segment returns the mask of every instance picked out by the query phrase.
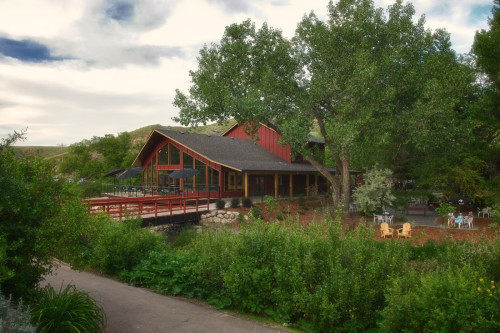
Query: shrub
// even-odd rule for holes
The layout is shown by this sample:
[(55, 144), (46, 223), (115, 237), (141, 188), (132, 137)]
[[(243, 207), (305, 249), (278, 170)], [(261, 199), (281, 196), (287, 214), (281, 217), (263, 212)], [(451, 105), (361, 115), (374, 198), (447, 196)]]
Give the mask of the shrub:
[(231, 200), (230, 207), (233, 208), (238, 208), (240, 205), (240, 199), (238, 198), (232, 198)]
[(494, 222), (500, 222), (500, 204), (496, 204), (494, 205), (493, 206), (493, 210), (491, 216)]
[(226, 204), (226, 202), (224, 200), (220, 199), (219, 198), (216, 202), (216, 208), (219, 209), (224, 209)]
[(38, 323), (40, 328), (39, 332), (61, 333), (84, 332), (104, 332), (106, 321), (106, 317), (104, 311), (87, 293), (76, 290), (74, 285), (69, 284), (63, 289), (62, 285), (57, 293), (50, 284), (40, 290), (36, 302), (33, 306), (32, 316)]
[(243, 198), (242, 201), (242, 206), (246, 208), (248, 208), (252, 207), (253, 204), (252, 199), (247, 197), (248, 198)]
[(442, 217), (446, 219), (448, 218), (448, 214), (456, 211), (456, 207), (452, 205), (445, 203), (441, 203), (440, 206), (435, 209), (438, 214)]
[(0, 293), (0, 332), (19, 333), (36, 333), (36, 327), (31, 324), (31, 318), (29, 310), (23, 309), (23, 305), (21, 301), (18, 306), (14, 307), (11, 303), (11, 298), (7, 299)]
[(405, 331), (434, 332), (451, 332), (466, 331), (491, 332), (500, 330), (500, 297), (495, 291), (494, 282), (481, 277), (479, 269), (465, 265), (459, 268), (455, 266), (439, 267), (428, 272), (413, 270), (392, 280), (386, 292), (387, 305), (381, 312), (382, 319), (379, 326), (380, 331), (384, 332)]
[(393, 201), (397, 199), (391, 192), (392, 183), (391, 182), (392, 171), (388, 169), (373, 169), (368, 171), (367, 171), (364, 177), (365, 181), (365, 184), (356, 188), (353, 196), (361, 211), (366, 214), (370, 214), (381, 210), (384, 208), (392, 206)]
[[(9, 145), (24, 135), (16, 133), (12, 138), (0, 140), (0, 219), (0, 237), (5, 237), (6, 243), (6, 259), (1, 263), (0, 274), (4, 275), (1, 285), (3, 294), (12, 294), (14, 298), (22, 297), (29, 300), (42, 275), (48, 272), (51, 259), (51, 240), (40, 236), (45, 229), (50, 227), (53, 219), (59, 215), (62, 201), (66, 199), (65, 183), (54, 180), (54, 168), (50, 162), (41, 158), (16, 158)], [(3, 274), (8, 271), (7, 277)]]
[(190, 298), (201, 295), (198, 267), (200, 260), (198, 255), (189, 251), (174, 250), (174, 251), (165, 250), (163, 251), (153, 251), (138, 265), (134, 267), (132, 271), (128, 272), (124, 276), (129, 283), (150, 288), (166, 295), (182, 295)]
[(124, 221), (118, 221), (110, 220), (103, 225), (99, 235), (95, 235), (96, 239), (91, 245), (93, 248), (91, 262), (93, 267), (107, 274), (111, 274), (115, 275), (123, 271), (130, 270), (142, 260), (150, 251), (159, 250), (167, 247), (164, 237), (145, 229), (140, 228), (141, 223), (140, 219), (131, 219)]

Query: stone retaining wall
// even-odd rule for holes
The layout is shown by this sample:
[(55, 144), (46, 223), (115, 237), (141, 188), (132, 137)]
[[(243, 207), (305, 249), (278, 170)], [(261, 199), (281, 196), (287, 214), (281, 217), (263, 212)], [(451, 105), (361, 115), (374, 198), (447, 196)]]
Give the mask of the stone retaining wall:
[[(204, 225), (212, 223), (223, 224), (229, 224), (233, 222), (237, 221), (240, 214), (239, 212), (226, 211), (220, 210), (216, 210), (203, 214), (202, 213), (200, 220), (200, 225)], [(248, 216), (244, 215), (244, 220), (248, 219)]]

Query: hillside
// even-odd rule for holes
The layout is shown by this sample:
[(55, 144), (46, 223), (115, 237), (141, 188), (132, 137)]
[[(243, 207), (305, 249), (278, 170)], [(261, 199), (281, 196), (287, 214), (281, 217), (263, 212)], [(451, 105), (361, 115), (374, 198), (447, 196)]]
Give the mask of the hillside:
[(182, 131), (188, 133), (210, 134), (223, 133), (237, 122), (230, 120), (222, 124), (218, 124), (218, 123), (195, 127), (195, 128), (190, 127), (174, 126), (165, 126), (157, 124), (153, 125), (146, 126), (129, 132), (131, 136), (133, 142), (146, 141), (148, 137), (154, 129), (161, 129), (178, 131)]
[[(234, 119), (221, 124), (211, 124), (194, 128), (190, 127), (174, 126), (165, 126), (158, 124), (146, 126), (129, 132), (133, 143), (142, 143), (146, 141), (148, 137), (154, 129), (163, 129), (187, 132), (188, 133), (213, 134), (217, 133), (221, 134), (235, 124)], [(62, 157), (67, 153), (68, 147), (66, 146), (14, 146), (13, 148), (16, 156), (21, 157), (32, 156), (36, 155), (48, 159), (57, 159)]]

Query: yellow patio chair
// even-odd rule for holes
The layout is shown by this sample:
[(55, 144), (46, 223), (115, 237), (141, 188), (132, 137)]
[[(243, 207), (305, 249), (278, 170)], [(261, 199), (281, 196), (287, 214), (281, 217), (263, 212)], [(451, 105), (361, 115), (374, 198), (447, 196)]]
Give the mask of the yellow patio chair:
[(380, 225), (381, 237), (384, 238), (387, 236), (389, 236), (393, 237), (394, 235), (394, 229), (389, 227), (388, 223), (386, 222), (382, 222)]
[(397, 230), (398, 234), (398, 238), (403, 237), (407, 238), (411, 237), (411, 224), (407, 222), (405, 223), (404, 223), (402, 228), (400, 228)]

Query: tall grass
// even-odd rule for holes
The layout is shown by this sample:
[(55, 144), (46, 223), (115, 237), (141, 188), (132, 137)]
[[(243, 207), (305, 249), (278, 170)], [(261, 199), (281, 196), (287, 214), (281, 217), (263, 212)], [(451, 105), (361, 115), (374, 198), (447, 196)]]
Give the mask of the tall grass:
[(106, 317), (102, 308), (94, 302), (92, 298), (86, 293), (76, 290), (73, 285), (68, 284), (64, 289), (62, 285), (57, 293), (50, 284), (40, 290), (37, 301), (33, 306), (32, 316), (39, 325), (39, 332), (44, 333), (64, 333), (97, 332), (104, 332), (106, 321)]

